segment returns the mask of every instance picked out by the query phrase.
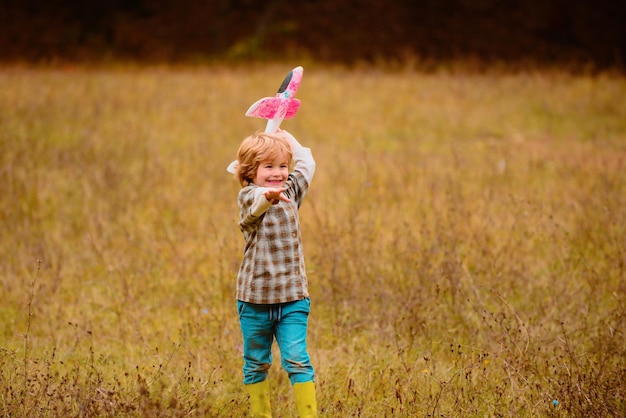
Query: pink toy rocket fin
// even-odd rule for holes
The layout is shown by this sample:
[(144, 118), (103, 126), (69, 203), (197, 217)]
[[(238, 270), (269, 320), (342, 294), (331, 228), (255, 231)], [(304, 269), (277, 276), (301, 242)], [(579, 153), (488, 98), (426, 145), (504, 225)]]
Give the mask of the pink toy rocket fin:
[[(277, 116), (277, 113), (280, 109), (280, 104), (285, 100), (277, 97), (267, 97), (257, 101), (250, 107), (246, 113), (246, 116), (268, 119), (272, 119)], [(287, 108), (283, 119), (288, 119), (294, 117), (298, 110), (301, 102), (297, 99), (292, 99), (287, 102)]]

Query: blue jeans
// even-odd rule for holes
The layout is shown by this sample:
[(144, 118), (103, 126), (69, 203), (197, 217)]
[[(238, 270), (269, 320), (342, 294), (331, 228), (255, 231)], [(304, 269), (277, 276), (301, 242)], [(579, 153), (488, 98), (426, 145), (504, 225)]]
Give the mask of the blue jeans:
[(281, 304), (264, 305), (260, 304), (254, 304), (238, 301), (238, 309), (243, 340), (244, 364), (243, 370), (244, 376), (244, 384), (257, 383), (266, 380), (272, 363), (272, 355), (271, 348), (275, 337), (279, 347), (282, 367), (288, 374), (291, 384), (308, 382), (314, 380), (314, 372), (306, 346), (306, 339), (311, 300), (307, 299)]

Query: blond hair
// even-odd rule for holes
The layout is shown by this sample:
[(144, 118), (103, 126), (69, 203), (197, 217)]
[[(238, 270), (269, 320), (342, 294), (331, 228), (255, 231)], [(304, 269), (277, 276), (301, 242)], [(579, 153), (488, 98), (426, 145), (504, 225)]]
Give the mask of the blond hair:
[(238, 165), (235, 171), (235, 176), (243, 187), (252, 183), (256, 175), (259, 166), (262, 162), (275, 159), (280, 156), (284, 156), (289, 163), (291, 170), (292, 151), (289, 142), (282, 135), (263, 133), (256, 133), (244, 139), (239, 148), (237, 154)]

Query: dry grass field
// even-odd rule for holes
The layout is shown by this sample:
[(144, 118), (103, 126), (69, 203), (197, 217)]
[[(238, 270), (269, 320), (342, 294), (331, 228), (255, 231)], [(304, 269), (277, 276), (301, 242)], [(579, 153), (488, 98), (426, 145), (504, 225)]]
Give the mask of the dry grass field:
[[(316, 177), (300, 213), (312, 302), (309, 344), (317, 374), (319, 415), (329, 417), (618, 417), (626, 414), (626, 79), (615, 74), (573, 75), (553, 70), (529, 72), (441, 70), (429, 72), (305, 66), (299, 116), (282, 124), (312, 150), (317, 161)], [(237, 182), (225, 171), (243, 137), (264, 127), (264, 120), (246, 118), (243, 113), (257, 98), (272, 95), (291, 64), (246, 68), (52, 68), (0, 67), (0, 415), (4, 417), (244, 417), (249, 409), (242, 385), (241, 341), (233, 290), (244, 241), (237, 227)], [(287, 377), (277, 361), (270, 372), (275, 417), (296, 415)]]

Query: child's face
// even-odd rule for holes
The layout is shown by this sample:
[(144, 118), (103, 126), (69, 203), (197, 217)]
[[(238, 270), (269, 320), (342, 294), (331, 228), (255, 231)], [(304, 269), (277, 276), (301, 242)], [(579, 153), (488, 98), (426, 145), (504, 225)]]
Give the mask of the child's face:
[(279, 155), (279, 156), (271, 160), (262, 161), (257, 170), (254, 182), (257, 186), (275, 188), (281, 187), (286, 183), (289, 173), (289, 163), (284, 155)]

